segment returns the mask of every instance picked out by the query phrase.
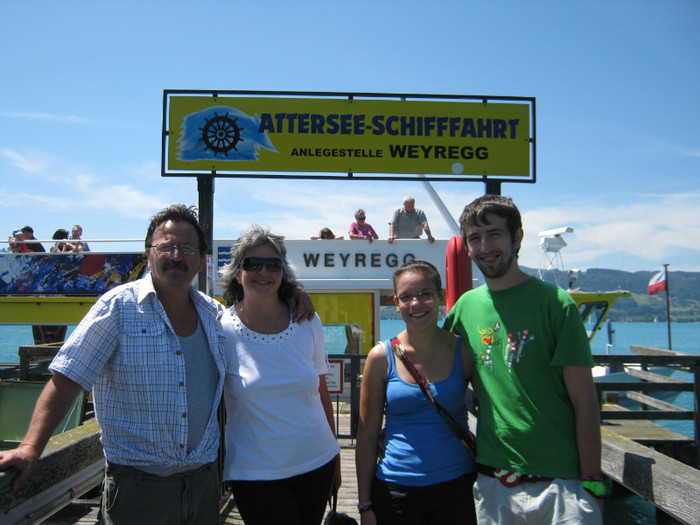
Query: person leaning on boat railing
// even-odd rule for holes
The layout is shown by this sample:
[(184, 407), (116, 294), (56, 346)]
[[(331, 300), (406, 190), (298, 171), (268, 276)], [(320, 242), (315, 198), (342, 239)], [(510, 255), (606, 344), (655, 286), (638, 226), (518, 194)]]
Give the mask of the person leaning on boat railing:
[(81, 252), (85, 252), (90, 251), (89, 244), (81, 240), (81, 238), (83, 231), (81, 226), (76, 224), (72, 228), (70, 237), (71, 241), (76, 247), (75, 251)]
[(34, 237), (34, 232), (32, 226), (24, 226), (13, 231), (13, 234), (8, 239), (11, 252), (16, 253), (44, 252), (46, 251), (42, 244)]
[(389, 233), (388, 242), (392, 243), (397, 239), (419, 239), (422, 233), (425, 232), (428, 240), (431, 244), (435, 242), (435, 238), (433, 237), (425, 214), (423, 210), (415, 207), (415, 199), (409, 195), (404, 198), (402, 206), (395, 209), (389, 222)]
[(67, 242), (70, 233), (66, 230), (61, 228), (56, 230), (53, 235), (52, 239), (57, 241), (50, 247), (50, 252), (55, 253), (62, 253), (73, 252), (77, 251), (76, 246), (77, 245)]
[[(474, 493), (479, 524), (544, 523), (601, 524), (602, 518), (599, 503), (589, 491), (598, 496), (605, 492), (601, 472), (601, 439), (598, 402), (591, 372), (593, 362), (586, 332), (574, 301), (563, 289), (529, 276), (520, 269), (517, 260), (523, 236), (520, 212), (510, 198), (486, 194), (465, 207), (460, 220), (462, 237), (469, 254), (483, 274), (486, 284), (464, 294), (448, 313), (444, 327), (463, 336), (471, 350), (478, 374), (477, 389), (478, 411), (477, 458), (479, 470)], [(528, 501), (529, 509), (522, 508), (522, 501)]]
[[(50, 436), (80, 391), (92, 389), (95, 410), (101, 429), (106, 464), (102, 511), (105, 522), (118, 525), (190, 523), (218, 525), (220, 484), (216, 461), (219, 445), (219, 426), (217, 410), (223, 389), (226, 366), (220, 320), (224, 310), (220, 303), (196, 290), (190, 283), (206, 263), (207, 243), (194, 209), (175, 204), (151, 218), (145, 241), (149, 274), (137, 281), (118, 286), (100, 297), (60, 350), (49, 367), (54, 373), (39, 398), (27, 434), (16, 449), (0, 453), (0, 471), (13, 467), (19, 471), (13, 487), (21, 486), (35, 469)], [(313, 307), (309, 301), (296, 309), (303, 316), (314, 316)]]
[(348, 234), (349, 239), (358, 240), (366, 240), (371, 243), (375, 240), (379, 238), (376, 232), (370, 224), (366, 222), (366, 214), (364, 209), (360, 208), (354, 213), (355, 222), (351, 223)]
[(343, 236), (337, 236), (333, 233), (331, 229), (327, 227), (322, 228), (317, 236), (311, 236), (311, 239), (321, 239), (326, 240), (343, 239)]

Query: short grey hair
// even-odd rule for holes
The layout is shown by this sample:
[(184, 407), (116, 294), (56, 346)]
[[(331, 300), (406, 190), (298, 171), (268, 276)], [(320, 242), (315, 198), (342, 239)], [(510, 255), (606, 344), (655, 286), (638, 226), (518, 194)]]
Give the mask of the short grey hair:
[(361, 216), (366, 216), (365, 210), (361, 208), (360, 208), (355, 212), (354, 216), (356, 219)]
[(284, 245), (284, 236), (272, 234), (269, 228), (264, 228), (254, 223), (250, 228), (243, 232), (231, 249), (231, 261), (222, 268), (218, 284), (224, 290), (223, 297), (226, 304), (230, 306), (243, 299), (243, 289), (236, 279), (241, 270), (240, 266), (247, 253), (252, 249), (266, 244), (271, 246), (283, 261), (282, 281), (278, 293), (279, 299), (288, 303), (290, 298), (294, 296), (294, 291), (300, 287), (295, 270), (286, 258), (287, 251)]

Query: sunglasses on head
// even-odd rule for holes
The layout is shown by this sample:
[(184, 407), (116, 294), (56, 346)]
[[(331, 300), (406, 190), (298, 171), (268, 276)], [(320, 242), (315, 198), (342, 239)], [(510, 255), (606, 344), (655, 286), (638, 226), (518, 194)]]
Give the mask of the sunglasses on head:
[(259, 257), (254, 256), (250, 257), (247, 257), (242, 260), (239, 267), (248, 272), (261, 272), (264, 266), (270, 273), (280, 273), (283, 269), (283, 262), (281, 258), (275, 257)]

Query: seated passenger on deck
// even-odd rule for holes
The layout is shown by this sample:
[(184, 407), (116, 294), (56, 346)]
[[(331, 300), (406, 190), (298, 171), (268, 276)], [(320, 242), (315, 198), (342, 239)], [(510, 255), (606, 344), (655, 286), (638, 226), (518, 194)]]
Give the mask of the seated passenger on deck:
[[(57, 253), (73, 252), (76, 251), (76, 245), (66, 242), (56, 242), (50, 247), (50, 252)], [(69, 234), (67, 230), (60, 228), (53, 234), (52, 239), (59, 241), (68, 239)]]

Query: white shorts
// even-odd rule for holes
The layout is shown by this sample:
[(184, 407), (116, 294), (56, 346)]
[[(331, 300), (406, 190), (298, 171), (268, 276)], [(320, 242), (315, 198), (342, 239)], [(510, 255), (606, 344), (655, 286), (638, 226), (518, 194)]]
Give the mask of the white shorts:
[(499, 480), (480, 473), (473, 488), (478, 525), (515, 525), (555, 523), (563, 525), (602, 525), (602, 514), (601, 509), (595, 498), (582, 487), (580, 480), (560, 479), (549, 481), (524, 481), (513, 487), (506, 487)]

